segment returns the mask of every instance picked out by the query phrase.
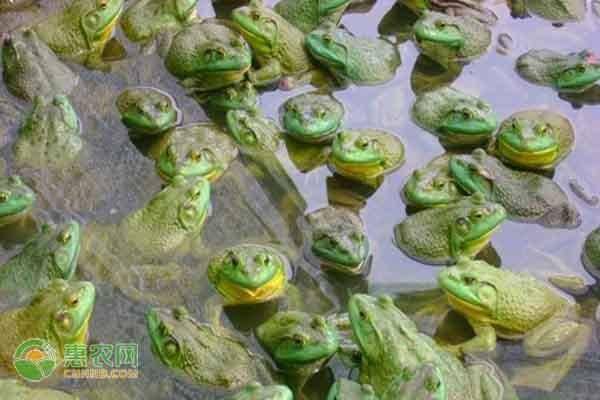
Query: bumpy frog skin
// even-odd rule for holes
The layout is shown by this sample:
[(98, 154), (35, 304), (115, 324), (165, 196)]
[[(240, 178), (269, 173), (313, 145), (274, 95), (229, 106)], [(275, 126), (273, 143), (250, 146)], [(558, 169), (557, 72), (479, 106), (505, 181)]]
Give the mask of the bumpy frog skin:
[(116, 101), (116, 105), (121, 117), (121, 121), (128, 129), (132, 137), (148, 135), (156, 135), (164, 132), (180, 123), (182, 116), (181, 112), (172, 96), (165, 92), (151, 87), (133, 87), (125, 90), (119, 95)]
[(470, 61), (484, 54), (491, 42), (491, 30), (484, 24), (469, 16), (450, 16), (446, 14), (431, 11), (427, 11), (414, 25), (414, 39), (420, 51), (427, 56), (446, 68), (454, 63)]
[(251, 150), (271, 152), (275, 152), (281, 145), (281, 130), (275, 121), (271, 119), (255, 113), (242, 110), (231, 110), (227, 112), (226, 119), (227, 128), (238, 144), (245, 150)]
[(312, 212), (306, 216), (307, 227), (309, 231), (310, 248), (312, 253), (322, 265), (351, 275), (360, 274), (369, 254), (370, 243), (362, 221), (358, 215), (348, 209), (330, 206)]
[(2, 346), (0, 350), (0, 364), (9, 369), (13, 368), (13, 356), (16, 349), (23, 341), (32, 338), (41, 338), (47, 340), (56, 351), (60, 362), (63, 357), (64, 346), (68, 344), (87, 344), (89, 322), (93, 309), (95, 298), (95, 288), (91, 282), (77, 281), (68, 282), (60, 279), (55, 279), (45, 288), (38, 290), (29, 303), (22, 307), (6, 311), (0, 314), (0, 328), (3, 333)]
[(332, 146), (332, 150), (329, 160), (329, 166), (334, 172), (351, 179), (369, 182), (381, 177), (402, 166), (405, 160), (404, 146), (399, 138), (391, 133), (373, 129), (361, 129), (357, 130), (344, 130), (338, 133), (334, 139)]
[(174, 37), (165, 60), (165, 65), (169, 72), (179, 79), (182, 86), (201, 92), (209, 91), (225, 87), (243, 80), (247, 71), (251, 68), (252, 56), (250, 48), (242, 36), (221, 23), (212, 21), (205, 22), (191, 25), (185, 28)]
[(31, 101), (37, 96), (51, 98), (57, 93), (68, 95), (78, 85), (79, 77), (71, 71), (69, 67), (62, 63), (43, 41), (41, 41), (33, 30), (27, 29), (21, 32), (14, 32), (6, 36), (3, 43), (2, 54), (3, 77), (7, 87), (12, 94), (23, 99)]
[(342, 378), (336, 381), (329, 390), (326, 400), (378, 400), (378, 398), (374, 392), (373, 388), (367, 384), (362, 385), (356, 382), (345, 379)]
[(0, 382), (0, 391), (6, 399), (23, 400), (78, 400), (78, 397), (69, 394), (61, 391), (51, 389), (39, 388), (35, 389), (29, 387), (21, 381), (10, 379), (2, 379)]
[(306, 38), (306, 47), (313, 57), (324, 67), (332, 73), (341, 84), (353, 83), (357, 85), (379, 85), (392, 79), (401, 63), (400, 55), (396, 46), (382, 39), (363, 37), (356, 37), (345, 29), (329, 26), (313, 31)]
[(585, 241), (583, 248), (582, 257), (582, 261), (588, 272), (597, 278), (600, 277), (600, 227), (598, 227), (588, 235)]
[(418, 96), (412, 108), (412, 115), (415, 122), (424, 129), (438, 137), (443, 145), (450, 146), (470, 146), (479, 144), (488, 140), (497, 127), (497, 120), (489, 104), (478, 98), (462, 92), (451, 87), (445, 87), (436, 90), (424, 93)]
[(281, 0), (274, 6), (274, 10), (289, 22), (305, 33), (309, 33), (325, 23), (338, 24), (344, 12), (353, 0)]
[(232, 396), (227, 398), (227, 400), (293, 400), (293, 393), (287, 386), (281, 385), (275, 385), (263, 386), (257, 382), (253, 382), (238, 393)]
[(65, 9), (49, 17), (34, 27), (41, 40), (45, 42), (59, 57), (81, 63), (91, 68), (105, 68), (101, 58), (105, 45), (112, 35), (123, 8), (124, 0), (75, 0)]
[(8, 177), (0, 177), (0, 227), (12, 224), (20, 220), (32, 210), (36, 200), (36, 194), (17, 176), (10, 176)]
[(56, 95), (48, 104), (40, 96), (34, 99), (33, 109), (19, 130), (19, 134), (13, 148), (15, 160), (18, 165), (39, 168), (59, 169), (72, 163), (78, 157), (83, 145), (81, 137), (80, 121), (68, 98), (62, 95)]
[(152, 351), (164, 365), (189, 377), (197, 384), (230, 389), (237, 389), (258, 380), (262, 374), (260, 362), (257, 356), (248, 351), (244, 343), (233, 337), (230, 333), (207, 324), (201, 323), (190, 316), (184, 306), (171, 309), (153, 308), (148, 311), (146, 316), (148, 332), (151, 340)]
[(287, 273), (290, 269), (289, 261), (286, 256), (277, 250), (268, 246), (249, 244), (245, 244), (228, 248), (211, 258), (208, 268), (208, 279), (223, 297), (227, 305), (252, 304), (266, 302), (281, 296), (285, 291), (287, 283)]
[(552, 169), (569, 154), (574, 145), (575, 137), (574, 130), (568, 119), (557, 113), (547, 110), (528, 110), (514, 114), (500, 124), (498, 132), (487, 148), (489, 152), (497, 156), (508, 164), (525, 169), (540, 170), (547, 170)]
[(577, 209), (570, 202), (564, 191), (552, 180), (541, 175), (525, 171), (518, 171), (512, 170), (505, 166), (497, 159), (488, 155), (481, 149), (475, 149), (471, 155), (456, 155), (451, 158), (450, 165), (451, 174), (459, 186), (467, 193), (480, 193), (488, 199), (503, 204), (510, 218), (524, 222), (532, 222), (553, 228), (564, 228), (573, 229), (581, 225), (581, 217)]
[(549, 86), (560, 92), (582, 92), (592, 87), (600, 78), (600, 62), (596, 56), (586, 50), (576, 53), (563, 54), (547, 49), (532, 50), (519, 56), (516, 62), (516, 70), (521, 77), (531, 83), (545, 86)]
[(529, 12), (542, 18), (556, 23), (560, 23), (580, 21), (585, 18), (586, 10), (586, 4), (585, 0), (516, 0), (510, 2), (511, 14), (515, 17), (527, 17)]
[(308, 93), (304, 93), (289, 99), (281, 105), (279, 112), (281, 121), (286, 132), (295, 139), (301, 142), (312, 143), (322, 143), (331, 140), (340, 126), (344, 115), (344, 106), (330, 94)]
[(28, 298), (36, 291), (47, 286), (52, 279), (62, 279), (67, 280), (71, 279), (75, 272), (80, 249), (80, 226), (75, 220), (55, 227), (43, 225), (40, 233), (29, 241), (20, 252), (0, 267), (0, 293), (8, 292), (21, 299)]
[(445, 154), (435, 158), (425, 166), (414, 171), (405, 184), (402, 191), (402, 195), (403, 199), (408, 206), (419, 208), (425, 208), (443, 206), (460, 200), (465, 196), (458, 186), (454, 181), (450, 173), (449, 166), (450, 154)]
[(178, 30), (194, 19), (196, 12), (196, 5), (199, 0), (137, 0), (124, 12), (121, 21), (121, 26), (125, 34), (131, 41), (138, 42), (147, 42), (153, 38), (156, 34), (166, 30)]
[(424, 210), (408, 217), (395, 227), (395, 241), (398, 247), (410, 257), (427, 264), (447, 264), (455, 262), (462, 257), (473, 257), (488, 244), (492, 235), (506, 218), (506, 211), (501, 205), (485, 200), (484, 195), (478, 194), (447, 206)]

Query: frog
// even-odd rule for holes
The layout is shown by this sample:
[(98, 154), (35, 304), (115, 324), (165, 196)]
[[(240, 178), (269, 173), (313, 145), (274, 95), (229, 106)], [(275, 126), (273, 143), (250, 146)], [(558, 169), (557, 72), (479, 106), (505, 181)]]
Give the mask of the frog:
[(274, 11), (276, 12), (301, 31), (306, 34), (311, 32), (323, 24), (328, 23), (339, 24), (341, 17), (353, 0), (328, 0), (324, 1), (318, 0), (280, 0), (274, 7)]
[(165, 308), (151, 307), (146, 314), (147, 329), (151, 342), (151, 349), (156, 357), (162, 364), (170, 369), (200, 385), (231, 390), (240, 389), (249, 384), (256, 381), (270, 381), (270, 376), (266, 367), (260, 357), (248, 350), (247, 344), (222, 327), (216, 327), (207, 323), (203, 323), (194, 318), (184, 306), (178, 306), (173, 308)]
[(37, 195), (27, 184), (23, 182), (20, 176), (16, 175), (8, 176), (0, 177), (0, 227), (9, 226), (23, 220), (31, 211), (35, 205)]
[(149, 42), (158, 34), (165, 31), (178, 31), (196, 19), (196, 7), (198, 0), (138, 0), (133, 2), (124, 12), (120, 20), (120, 24), (124, 32), (128, 39), (134, 42)]
[(468, 194), (480, 193), (491, 201), (495, 201), (503, 205), (512, 220), (523, 222), (536, 223), (549, 228), (575, 229), (582, 223), (581, 216), (578, 210), (569, 200), (562, 188), (550, 178), (528, 171), (518, 171), (508, 168), (498, 159), (489, 155), (479, 147), (470, 154), (464, 155), (453, 155), (450, 161), (450, 170), (457, 184)]
[(551, 87), (556, 91), (560, 93), (581, 93), (594, 86), (600, 79), (600, 62), (597, 56), (587, 50), (578, 51), (564, 54), (550, 49), (533, 49), (517, 57), (516, 63), (516, 71), (521, 77), (532, 84)]
[(401, 58), (397, 47), (393, 44), (384, 39), (355, 36), (344, 28), (338, 28), (329, 24), (312, 32), (306, 36), (306, 48), (322, 67), (326, 68), (336, 79), (340, 85), (345, 86), (352, 84), (360, 86), (369, 85), (380, 85), (393, 79), (401, 63)]
[(247, 80), (244, 80), (235, 84), (213, 91), (201, 93), (199, 92), (193, 93), (194, 99), (205, 108), (210, 117), (214, 120), (213, 116), (218, 117), (231, 110), (242, 110), (255, 113), (259, 111), (260, 100), (258, 92), (252, 83)]
[(450, 86), (446, 86), (438, 89), (423, 93), (417, 96), (411, 111), (414, 122), (425, 130), (437, 136), (443, 146), (452, 148), (474, 146), (486, 143), (497, 128), (497, 118), (490, 104), (479, 98)]
[(72, 220), (56, 226), (46, 224), (42, 225), (40, 232), (26, 243), (23, 249), (0, 267), (0, 293), (22, 300), (29, 298), (39, 289), (46, 287), (52, 279), (71, 280), (76, 270), (80, 247), (80, 226), (76, 221)]
[(328, 162), (329, 168), (337, 174), (353, 180), (367, 183), (379, 180), (402, 166), (405, 160), (405, 150), (401, 139), (393, 133), (376, 129), (357, 129), (353, 130), (343, 129), (335, 137), (332, 144), (332, 150)]
[(287, 99), (279, 108), (280, 119), (285, 132), (297, 141), (313, 144), (331, 142), (336, 133), (341, 126), (344, 115), (344, 105), (336, 99), (331, 94), (314, 92), (307, 92)]
[(452, 16), (469, 16), (486, 25), (492, 26), (497, 22), (498, 18), (496, 14), (491, 9), (477, 1), (470, 1), (452, 0), (448, 1), (440, 0), (397, 0), (398, 4), (410, 10), (415, 16), (421, 16), (428, 11), (433, 11), (443, 13)]
[(588, 234), (584, 242), (582, 253), (582, 261), (588, 272), (595, 277), (598, 278), (600, 277), (600, 226)]
[(364, 224), (359, 215), (349, 209), (342, 207), (328, 206), (313, 211), (306, 215), (301, 224), (306, 233), (307, 247), (310, 251), (310, 255), (315, 258), (317, 265), (349, 275), (360, 275), (367, 270), (370, 253), (370, 244)]
[(430, 337), (418, 331), (416, 324), (396, 306), (389, 294), (375, 297), (365, 294), (355, 294), (349, 299), (348, 312), (353, 336), (360, 350), (360, 383), (371, 385), (374, 391), (382, 400), (405, 399), (423, 400), (430, 399), (458, 400), (499, 399), (518, 399), (514, 389), (499, 369), (493, 363), (483, 360), (470, 361), (464, 364), (455, 356), (441, 347)]
[(14, 370), (13, 357), (18, 346), (26, 340), (33, 338), (43, 339), (55, 350), (57, 363), (63, 362), (65, 345), (87, 345), (89, 323), (92, 315), (95, 299), (95, 287), (91, 282), (83, 281), (67, 281), (60, 279), (53, 279), (46, 287), (39, 289), (25, 305), (9, 309), (0, 313), (0, 328), (3, 333), (2, 346), (0, 350), (0, 367), (12, 372)]
[(243, 81), (252, 64), (252, 52), (244, 37), (219, 21), (207, 20), (200, 23), (194, 23), (181, 30), (173, 39), (164, 61), (165, 66), (170, 73), (177, 78), (183, 87), (193, 92), (201, 93), (223, 88), (236, 83)]
[(127, 88), (120, 93), (115, 102), (117, 108), (119, 112), (122, 122), (128, 130), (130, 137), (135, 138), (160, 135), (180, 124), (182, 117), (182, 113), (173, 97), (164, 91), (151, 87), (145, 87), (141, 86)]
[(443, 264), (451, 264), (464, 257), (473, 257), (486, 247), (492, 236), (500, 227), (507, 215), (504, 207), (497, 203), (487, 200), (483, 194), (478, 193), (446, 206), (422, 210), (408, 217), (394, 228), (395, 240), (396, 245), (408, 256), (426, 264), (438, 265)]
[(79, 118), (68, 97), (61, 95), (56, 95), (48, 102), (38, 95), (34, 99), (32, 109), (19, 129), (18, 136), (13, 146), (14, 160), (18, 166), (61, 170), (71, 165), (78, 159), (83, 146), (83, 141), (81, 137), (81, 128)]
[(53, 389), (43, 388), (32, 388), (23, 383), (22, 381), (14, 379), (0, 379), (0, 391), (7, 399), (22, 400), (78, 400), (79, 398), (66, 392)]
[(509, 4), (512, 16), (518, 18), (526, 18), (530, 13), (548, 21), (555, 23), (577, 22), (583, 20), (586, 14), (586, 2), (583, 0), (557, 0), (553, 1), (535, 0), (511, 0)]
[(266, 152), (273, 153), (277, 151), (280, 147), (282, 142), (281, 129), (274, 120), (257, 113), (239, 109), (241, 110), (229, 110), (226, 115), (226, 122), (228, 130), (238, 144), (246, 151)]
[(453, 16), (433, 11), (425, 11), (421, 17), (415, 24), (413, 28), (414, 34), (414, 40), (420, 52), (444, 67), (448, 69), (455, 68), (455, 64), (463, 64), (479, 57), (486, 52), (491, 42), (491, 30), (483, 23), (468, 15), (461, 15)]
[(3, 78), (9, 92), (15, 96), (30, 102), (37, 96), (49, 99), (58, 94), (69, 95), (79, 83), (79, 76), (73, 73), (71, 69), (63, 63), (39, 37), (33, 29), (26, 29), (5, 34), (3, 42), (2, 51)]
[(243, 390), (232, 396), (227, 398), (227, 400), (293, 400), (293, 393), (286, 385), (268, 385), (264, 386), (257, 382), (253, 382), (246, 386)]
[(75, 0), (65, 8), (56, 12), (33, 27), (39, 38), (47, 44), (59, 58), (83, 64), (86, 67), (94, 69), (109, 70), (109, 65), (102, 60), (102, 54), (107, 43), (111, 37), (123, 9), (124, 0)]
[(497, 132), (488, 145), (487, 150), (489, 154), (493, 154), (507, 164), (517, 168), (538, 171), (551, 171), (563, 160), (567, 157), (573, 148), (575, 141), (574, 129), (569, 120), (561, 114), (550, 110), (534, 109), (516, 112), (501, 123)]
[(466, 195), (454, 181), (450, 173), (449, 162), (451, 156), (448, 152), (433, 159), (423, 167), (416, 169), (413, 172), (405, 183), (401, 192), (402, 198), (407, 205), (416, 209), (420, 209), (444, 206), (458, 201), (464, 198)]
[(328, 392), (326, 400), (379, 400), (370, 384), (361, 384), (347, 379), (341, 378), (336, 381), (331, 387)]

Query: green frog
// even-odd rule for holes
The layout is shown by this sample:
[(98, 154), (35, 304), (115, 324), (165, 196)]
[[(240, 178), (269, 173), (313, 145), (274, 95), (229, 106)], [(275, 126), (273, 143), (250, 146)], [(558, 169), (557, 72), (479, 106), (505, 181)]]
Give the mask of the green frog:
[(506, 218), (506, 211), (502, 205), (489, 201), (480, 193), (444, 207), (433, 208), (424, 210), (410, 216), (395, 227), (395, 241), (398, 247), (409, 256), (421, 262), (428, 264), (450, 264), (463, 257), (474, 257), (488, 244), (493, 234)]
[(33, 28), (41, 39), (55, 52), (58, 57), (83, 64), (89, 68), (100, 69), (108, 69), (107, 65), (102, 60), (102, 54), (106, 44), (112, 35), (123, 8), (124, 0), (74, 0), (70, 5), (45, 19)]
[(193, 95), (196, 101), (203, 105), (212, 118), (212, 114), (218, 117), (230, 110), (242, 110), (250, 112), (255, 112), (259, 111), (259, 95), (254, 85), (247, 80), (243, 81), (218, 90), (204, 93), (194, 93)]
[(472, 146), (487, 142), (497, 127), (497, 119), (490, 104), (479, 98), (450, 87), (444, 87), (418, 95), (412, 108), (412, 117), (419, 126), (438, 137), (442, 145), (450, 147)]
[(244, 110), (229, 110), (226, 115), (226, 122), (228, 130), (236, 141), (244, 151), (250, 151), (274, 153), (281, 145), (282, 141), (281, 134), (281, 129), (274, 120), (256, 113)]
[(476, 149), (469, 155), (452, 155), (450, 162), (451, 174), (458, 185), (468, 194), (480, 193), (489, 200), (497, 202), (503, 205), (511, 219), (524, 222), (533, 222), (548, 227), (574, 229), (581, 224), (581, 215), (575, 206), (571, 204), (566, 194), (559, 185), (547, 177), (526, 171), (517, 171), (510, 169), (497, 159), (489, 155), (482, 149)]
[(24, 384), (22, 381), (13, 379), (0, 379), (0, 391), (6, 399), (19, 400), (78, 400), (78, 397), (65, 392), (52, 389), (40, 388), (32, 388)]
[(585, 0), (553, 0), (549, 1), (545, 0), (511, 0), (509, 3), (511, 11), (511, 16), (519, 18), (524, 18), (528, 16), (528, 12), (549, 21), (556, 23), (575, 22), (583, 20), (586, 14), (586, 4)]
[(353, 0), (280, 0), (274, 7), (274, 11), (280, 15), (303, 32), (307, 34), (311, 32), (323, 24), (328, 23), (339, 24), (341, 18), (347, 7), (351, 4)]
[(344, 105), (336, 99), (330, 94), (325, 94), (314, 92), (308, 92), (290, 98), (283, 103), (279, 110), (280, 118), (286, 133), (298, 141), (308, 143), (322, 143), (331, 141), (340, 127), (344, 116)]
[(0, 177), (0, 227), (11, 225), (23, 219), (31, 211), (35, 204), (36, 200), (36, 196), (32, 189), (23, 182), (20, 177), (16, 176)]
[(3, 41), (2, 52), (3, 77), (7, 88), (13, 95), (31, 102), (37, 95), (46, 98), (51, 98), (58, 94), (69, 95), (78, 84), (80, 78), (72, 72), (70, 68), (60, 61), (52, 51), (38, 36), (32, 29), (26, 29), (22, 31), (16, 31), (6, 35)]
[(257, 382), (253, 382), (247, 386), (240, 392), (232, 396), (227, 398), (227, 400), (293, 400), (293, 393), (286, 385), (272, 385), (264, 386)]
[(588, 272), (597, 278), (600, 277), (600, 227), (597, 228), (589, 233), (585, 240), (582, 253), (582, 261)]
[(336, 381), (331, 387), (328, 393), (326, 400), (379, 400), (372, 387), (368, 384), (362, 384), (342, 378)]

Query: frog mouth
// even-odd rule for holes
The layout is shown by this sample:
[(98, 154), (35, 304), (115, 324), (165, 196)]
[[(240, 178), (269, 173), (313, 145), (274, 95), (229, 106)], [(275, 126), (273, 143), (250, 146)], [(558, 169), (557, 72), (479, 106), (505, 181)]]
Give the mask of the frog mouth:
[(545, 150), (535, 151), (520, 151), (504, 141), (498, 141), (498, 151), (502, 157), (512, 162), (531, 167), (540, 167), (551, 164), (557, 159), (559, 151), (556, 145)]
[(218, 282), (217, 290), (226, 299), (226, 305), (251, 304), (266, 302), (278, 297), (285, 289), (286, 285), (286, 274), (281, 268), (268, 282), (255, 288), (243, 287), (227, 281)]

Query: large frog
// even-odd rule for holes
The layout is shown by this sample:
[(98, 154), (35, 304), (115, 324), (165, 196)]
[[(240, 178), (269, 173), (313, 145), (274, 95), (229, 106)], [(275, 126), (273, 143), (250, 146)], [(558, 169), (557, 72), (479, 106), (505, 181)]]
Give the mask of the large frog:
[(534, 84), (552, 87), (554, 89), (559, 92), (582, 92), (591, 87), (600, 79), (600, 62), (596, 56), (587, 50), (565, 54), (547, 49), (535, 49), (527, 52), (518, 57), (516, 61), (516, 70), (522, 78)]
[(372, 387), (368, 384), (364, 384), (362, 385), (356, 382), (341, 378), (337, 380), (331, 387), (327, 396), (327, 400), (378, 400), (377, 396), (374, 392)]
[(78, 157), (83, 145), (81, 137), (81, 130), (79, 117), (67, 97), (63, 95), (57, 95), (49, 103), (40, 97), (35, 97), (32, 111), (26, 118), (19, 131), (18, 137), (13, 146), (15, 162), (19, 165), (35, 168), (54, 169), (61, 169), (74, 162)]
[(57, 279), (50, 282), (48, 286), (37, 291), (35, 295), (28, 304), (18, 308), (8, 310), (0, 314), (0, 329), (3, 333), (2, 346), (0, 350), (0, 366), (12, 371), (13, 365), (13, 356), (17, 348), (23, 341), (33, 338), (40, 338), (45, 340), (53, 347), (57, 354), (58, 362), (63, 360), (65, 345), (87, 344), (89, 322), (93, 309), (95, 298), (95, 289), (93, 283), (82, 281), (66, 281)]
[(259, 383), (255, 382), (250, 384), (237, 394), (227, 398), (227, 400), (293, 400), (293, 394), (287, 386), (281, 385), (272, 385), (264, 386)]
[(8, 177), (0, 177), (0, 227), (13, 224), (21, 220), (30, 212), (34, 205), (36, 200), (36, 194), (23, 182), (19, 176), (10, 176)]
[(497, 125), (497, 119), (488, 103), (476, 97), (451, 87), (445, 87), (418, 95), (412, 108), (412, 116), (416, 123), (424, 129), (437, 136), (442, 144), (446, 146), (473, 146), (487, 141), (496, 129)]
[(274, 10), (280, 15), (303, 32), (308, 33), (314, 30), (324, 23), (329, 23), (338, 24), (344, 12), (353, 0), (281, 0), (274, 6)]
[(78, 397), (69, 394), (65, 392), (51, 389), (41, 388), (32, 388), (26, 385), (22, 381), (11, 379), (2, 379), (0, 382), (0, 391), (6, 399), (15, 400), (78, 400)]
[(482, 194), (477, 194), (445, 207), (440, 207), (424, 210), (408, 217), (395, 227), (395, 241), (398, 247), (409, 256), (421, 262), (429, 264), (447, 264), (452, 263), (463, 257), (474, 257), (488, 244), (492, 235), (506, 218), (506, 210), (499, 204), (487, 201)]
[(268, 372), (259, 357), (248, 350), (245, 343), (223, 328), (202, 323), (193, 318), (184, 307), (177, 307), (173, 309), (152, 308), (146, 313), (147, 327), (151, 342), (152, 351), (162, 363), (171, 369), (191, 378), (197, 384), (228, 389), (237, 389), (259, 380), (269, 380)]
[(68, 95), (78, 85), (79, 77), (71, 71), (71, 69), (61, 62), (47, 45), (39, 39), (35, 31), (28, 29), (7, 34), (4, 38), (2, 52), (3, 77), (7, 88), (14, 95), (31, 102), (37, 95), (46, 98), (51, 98), (58, 94)]
[(511, 16), (521, 18), (527, 17), (529, 12), (546, 20), (556, 23), (574, 22), (584, 20), (586, 12), (586, 4), (585, 0), (512, 0), (508, 3), (511, 9)]
[(588, 235), (584, 243), (582, 254), (582, 261), (588, 272), (597, 278), (600, 277), (600, 227), (598, 227), (589, 234)]
[(511, 218), (522, 222), (534, 222), (548, 227), (573, 229), (581, 225), (581, 217), (578, 211), (558, 184), (546, 177), (531, 172), (511, 170), (494, 157), (490, 156), (481, 149), (475, 149), (471, 155), (453, 155), (450, 161), (451, 174), (458, 185), (468, 194), (480, 193), (490, 200), (502, 204)]
[(312, 56), (323, 66), (334, 75), (341, 84), (353, 83), (357, 85), (379, 85), (392, 79), (401, 63), (400, 53), (395, 45), (383, 39), (363, 37), (356, 37), (345, 29), (329, 25), (311, 32), (306, 38), (306, 47)]
[(256, 113), (239, 109), (241, 110), (231, 110), (226, 113), (226, 124), (229, 131), (236, 141), (242, 148), (242, 152), (258, 152), (273, 153), (279, 148), (282, 142), (281, 128), (271, 119)]
[(75, 220), (57, 226), (43, 225), (40, 233), (29, 241), (20, 252), (0, 267), (0, 293), (8, 294), (19, 299), (26, 299), (39, 289), (46, 287), (52, 279), (62, 279), (67, 280), (71, 279), (75, 272), (80, 248), (80, 226)]
[(123, 8), (124, 0), (75, 0), (70, 5), (45, 19), (34, 27), (39, 37), (61, 58), (84, 64), (88, 67), (106, 69), (106, 65), (102, 59), (102, 55), (105, 45), (111, 37)]
[(194, 98), (205, 107), (209, 115), (213, 120), (217, 119), (230, 110), (244, 110), (250, 112), (255, 112), (259, 110), (259, 95), (255, 87), (248, 80), (214, 91), (204, 93), (194, 92)]

